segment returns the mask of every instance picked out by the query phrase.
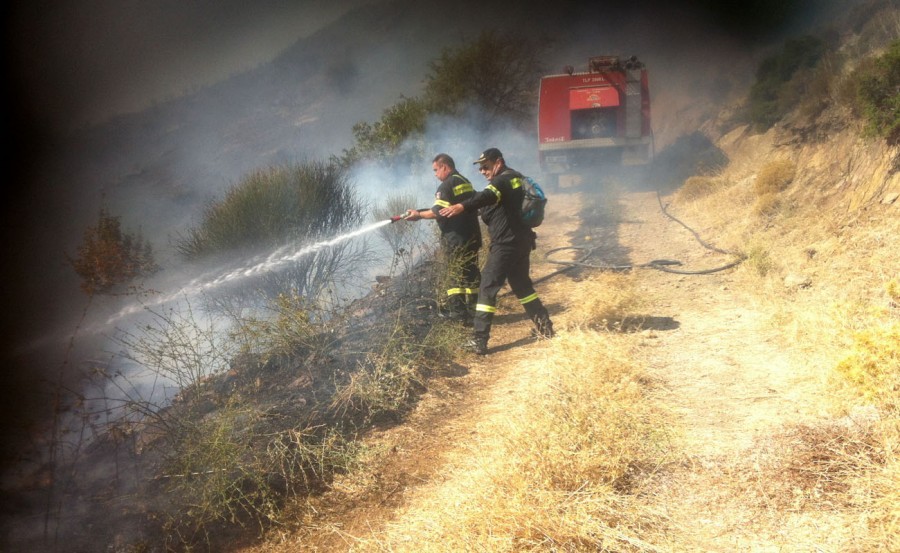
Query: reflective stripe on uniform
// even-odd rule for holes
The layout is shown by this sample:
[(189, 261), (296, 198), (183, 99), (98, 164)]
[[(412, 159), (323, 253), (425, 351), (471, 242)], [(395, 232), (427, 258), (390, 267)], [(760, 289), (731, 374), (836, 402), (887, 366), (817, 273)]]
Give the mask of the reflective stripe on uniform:
[(501, 199), (501, 193), (497, 188), (490, 184), (484, 189), (492, 191), (496, 196), (497, 198), (497, 203), (499, 203)]
[(458, 196), (468, 192), (474, 192), (474, 189), (471, 183), (466, 182), (462, 184), (458, 185), (453, 188), (453, 192), (454, 196)]
[(465, 291), (466, 294), (473, 295), (478, 293), (478, 290), (476, 289), (466, 288)]
[(476, 307), (476, 311), (480, 312), (489, 313), (496, 313), (497, 309), (496, 307), (484, 304), (477, 304)]
[(516, 178), (512, 178), (510, 182), (511, 186), (512, 189), (516, 189), (521, 187), (521, 181), (517, 176)]
[(538, 295), (539, 294), (535, 293), (531, 295), (530, 295), (519, 300), (522, 305), (523, 305), (538, 299)]
[(442, 200), (435, 200), (434, 205), (438, 206), (443, 208), (448, 207), (451, 205), (449, 202)]
[(455, 295), (462, 294), (466, 293), (466, 289), (460, 288), (452, 288), (447, 290), (447, 295), (450, 296)]

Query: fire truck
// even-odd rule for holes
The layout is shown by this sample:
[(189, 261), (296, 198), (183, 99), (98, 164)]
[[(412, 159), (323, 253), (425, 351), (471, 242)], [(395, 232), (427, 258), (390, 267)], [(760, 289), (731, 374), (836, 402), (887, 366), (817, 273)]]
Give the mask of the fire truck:
[(615, 56), (597, 56), (589, 58), (587, 72), (576, 72), (572, 66), (566, 66), (564, 73), (541, 77), (538, 115), (539, 157), (541, 168), (547, 176), (558, 177), (565, 174), (585, 174), (600, 166), (627, 166), (648, 164), (652, 160), (654, 153), (650, 114), (650, 102), (647, 69), (635, 56), (625, 59)]

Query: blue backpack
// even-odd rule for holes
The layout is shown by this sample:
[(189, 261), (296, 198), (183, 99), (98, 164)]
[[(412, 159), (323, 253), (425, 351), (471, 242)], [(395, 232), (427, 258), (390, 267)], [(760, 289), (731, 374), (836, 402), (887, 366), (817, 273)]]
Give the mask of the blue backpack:
[(521, 186), (524, 192), (522, 207), (522, 219), (526, 226), (530, 228), (538, 227), (542, 222), (544, 218), (545, 207), (547, 202), (546, 196), (540, 185), (530, 177), (524, 177), (521, 181)]

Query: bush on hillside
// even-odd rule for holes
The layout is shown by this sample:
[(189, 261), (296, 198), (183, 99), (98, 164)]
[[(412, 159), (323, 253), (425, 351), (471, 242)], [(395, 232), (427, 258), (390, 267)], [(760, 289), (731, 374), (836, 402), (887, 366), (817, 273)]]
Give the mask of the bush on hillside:
[(684, 184), (678, 189), (677, 194), (678, 199), (682, 201), (692, 201), (707, 196), (723, 186), (722, 180), (707, 176), (692, 176), (685, 180)]
[(323, 236), (345, 230), (359, 224), (363, 205), (356, 198), (345, 171), (333, 165), (319, 162), (264, 168), (251, 174), (227, 193), (224, 199), (208, 206), (200, 225), (190, 230), (176, 244), (179, 251), (186, 259), (195, 260), (219, 254), (254, 248), (278, 246), (290, 241)]
[(854, 73), (852, 81), (856, 83), (856, 92), (859, 111), (865, 120), (867, 132), (872, 135), (885, 138), (892, 145), (900, 143), (900, 39), (891, 45), (887, 52), (875, 59), (874, 63), (861, 65)]
[(796, 92), (796, 85), (792, 87), (790, 83), (797, 70), (813, 68), (819, 61), (827, 50), (825, 41), (812, 35), (786, 41), (781, 52), (763, 60), (757, 69), (756, 80), (751, 89), (748, 110), (749, 121), (759, 130), (766, 130), (783, 117), (796, 106), (802, 96)]
[(776, 194), (786, 189), (793, 180), (796, 174), (796, 166), (792, 161), (785, 159), (779, 159), (768, 162), (761, 168), (754, 183), (754, 190), (758, 197), (768, 194)]
[(766, 215), (772, 213), (780, 204), (781, 200), (780, 195), (792, 182), (796, 173), (796, 165), (788, 159), (772, 160), (761, 168), (754, 183), (754, 191), (756, 195), (756, 202), (754, 206), (754, 212), (758, 215)]
[[(187, 260), (195, 261), (229, 255), (265, 252), (287, 245), (309, 245), (354, 229), (363, 222), (364, 208), (351, 185), (346, 171), (337, 165), (320, 162), (309, 162), (262, 169), (250, 175), (227, 193), (224, 199), (209, 206), (201, 223), (178, 240), (176, 247)], [(351, 264), (353, 252), (348, 244), (340, 244), (310, 252), (286, 271), (265, 273), (258, 282), (266, 297), (273, 297), (285, 292), (314, 296), (324, 287), (332, 284), (337, 275)]]

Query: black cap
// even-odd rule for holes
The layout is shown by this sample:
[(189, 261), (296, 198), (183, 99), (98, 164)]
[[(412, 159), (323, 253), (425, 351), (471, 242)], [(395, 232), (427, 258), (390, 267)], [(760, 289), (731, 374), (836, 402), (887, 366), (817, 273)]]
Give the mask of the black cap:
[(481, 155), (473, 164), (480, 164), (489, 161), (495, 161), (503, 157), (499, 149), (495, 148), (487, 148)]

